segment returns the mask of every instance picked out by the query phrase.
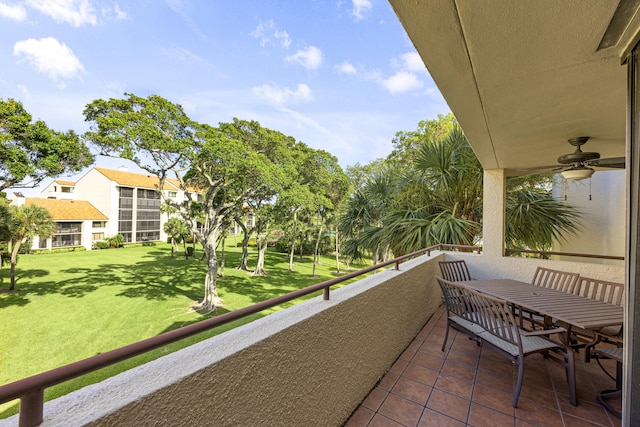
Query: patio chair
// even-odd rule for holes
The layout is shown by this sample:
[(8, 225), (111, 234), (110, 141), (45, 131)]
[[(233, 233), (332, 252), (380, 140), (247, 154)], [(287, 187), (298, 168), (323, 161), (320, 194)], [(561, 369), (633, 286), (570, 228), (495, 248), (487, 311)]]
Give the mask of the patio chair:
[(481, 327), (467, 320), (463, 317), (469, 309), (463, 289), (466, 289), (459, 286), (452, 286), (451, 282), (436, 276), (436, 278), (443, 294), (447, 315), (447, 321), (445, 335), (441, 350), (444, 351), (447, 343), (450, 327), (469, 335), (470, 338), (476, 338), (476, 334), (483, 331)]
[[(558, 270), (551, 269), (544, 267), (537, 267), (532, 280), (531, 284), (544, 288), (556, 290), (562, 292), (576, 294), (578, 290), (579, 273), (574, 273)], [(520, 326), (524, 328), (524, 317), (526, 316), (534, 329), (538, 326), (545, 327), (544, 322), (544, 318), (538, 313), (518, 307), (517, 311), (520, 316)]]
[[(583, 297), (600, 301), (611, 304), (622, 306), (624, 301), (624, 284), (622, 283), (601, 280), (580, 276), (576, 294)], [(595, 330), (586, 330), (581, 328), (573, 327), (571, 331), (572, 337), (575, 341), (574, 348), (588, 347), (585, 353), (585, 362), (589, 362), (590, 354), (589, 349), (601, 342), (618, 342), (622, 334), (622, 324), (615, 326), (609, 326)]]
[(472, 290), (460, 284), (437, 278), (438, 282), (443, 290), (448, 296), (444, 299), (451, 302), (455, 301), (455, 306), (459, 308), (455, 316), (460, 318), (452, 322), (452, 326), (463, 324), (465, 329), (469, 331), (483, 347), (486, 346), (496, 351), (518, 366), (518, 376), (512, 399), (512, 406), (516, 408), (522, 386), (524, 374), (524, 361), (527, 356), (538, 353), (544, 353), (545, 357), (560, 363), (565, 367), (569, 389), (575, 391), (575, 375), (573, 353), (562, 344), (549, 339), (549, 335), (566, 332), (565, 328), (560, 328), (530, 332), (522, 330), (518, 327), (515, 318), (507, 301), (492, 297)]
[(457, 281), (467, 281), (472, 280), (466, 262), (463, 260), (457, 260), (455, 261), (440, 261), (438, 262), (442, 275), (445, 280), (456, 282)]
[[(592, 358), (596, 360), (598, 364), (607, 375), (615, 381), (615, 389), (604, 390), (597, 392), (597, 397), (599, 401), (605, 409), (618, 418), (621, 418), (621, 412), (610, 404), (607, 400), (621, 396), (622, 388), (622, 376), (623, 354), (624, 350), (622, 346), (622, 340), (615, 340), (616, 347), (606, 346), (594, 347), (589, 349)], [(616, 372), (615, 376), (611, 375), (605, 368), (600, 361), (603, 359), (613, 359), (616, 363)]]

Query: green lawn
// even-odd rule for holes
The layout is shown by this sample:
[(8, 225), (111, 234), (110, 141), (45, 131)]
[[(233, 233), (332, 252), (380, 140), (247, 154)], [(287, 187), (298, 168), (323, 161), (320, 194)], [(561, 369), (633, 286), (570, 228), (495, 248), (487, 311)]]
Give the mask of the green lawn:
[[(327, 257), (317, 266), (316, 277), (311, 277), (312, 264), (309, 259), (297, 260), (293, 272), (288, 272), (288, 257), (283, 254), (268, 251), (265, 266), (270, 275), (256, 278), (234, 268), (239, 262), (239, 249), (227, 246), (225, 256), (225, 276), (218, 280), (219, 294), (227, 308), (204, 315), (187, 310), (197, 298), (202, 297), (206, 263), (197, 257), (186, 260), (181, 255), (171, 259), (169, 244), (159, 245), (106, 250), (21, 256), (18, 262), (16, 292), (0, 292), (0, 385), (48, 370), (141, 340), (213, 316), (225, 313), (335, 277), (335, 260)], [(119, 364), (48, 389), (45, 396), (47, 400), (64, 394), (208, 337), (284, 307), (276, 307), (256, 315)], [(17, 413), (17, 402), (0, 405), (0, 418)], [(8, 265), (0, 273), (0, 289), (8, 290)], [(256, 258), (250, 254), (249, 266)], [(227, 239), (230, 245), (234, 239)]]

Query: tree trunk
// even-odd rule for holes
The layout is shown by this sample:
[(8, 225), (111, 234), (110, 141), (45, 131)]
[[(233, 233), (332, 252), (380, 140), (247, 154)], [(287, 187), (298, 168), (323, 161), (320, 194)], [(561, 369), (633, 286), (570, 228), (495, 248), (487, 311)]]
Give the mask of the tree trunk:
[(297, 209), (294, 210), (293, 219), (293, 230), (290, 250), (289, 259), (289, 271), (294, 271), (293, 268), (293, 264), (295, 248), (295, 244), (297, 227)]
[(172, 235), (171, 240), (171, 256), (173, 259), (176, 246), (175, 238)]
[(185, 256), (185, 259), (188, 259), (188, 253), (186, 243), (187, 245), (186, 236), (182, 236), (183, 247), (183, 251)]
[(205, 294), (202, 302), (194, 307), (200, 311), (211, 311), (218, 307), (222, 307), (222, 301), (217, 294), (217, 281), (218, 261), (216, 251), (219, 232), (214, 230), (207, 236), (206, 240), (202, 241), (202, 245), (207, 259), (207, 273), (205, 279)]
[(267, 242), (268, 240), (266, 235), (264, 239), (257, 239), (258, 254), (258, 258), (255, 270), (252, 274), (259, 276), (266, 276), (267, 273), (264, 267), (265, 258), (265, 254), (267, 249)]
[(221, 257), (219, 277), (224, 277), (225, 273), (224, 274), (225, 258), (225, 247), (226, 233), (225, 233), (222, 238), (221, 243), (222, 248), (221, 249)]
[(339, 260), (340, 252), (339, 233), (336, 227), (335, 236), (335, 252), (336, 268), (336, 272), (340, 274), (340, 269)]
[(240, 263), (237, 268), (239, 270), (248, 271), (247, 261), (248, 257), (248, 246), (249, 240), (253, 230), (249, 231), (244, 223), (236, 218), (236, 223), (241, 227), (243, 231), (242, 248), (242, 254), (241, 258)]
[(324, 223), (322, 217), (321, 218), (321, 222), (315, 246), (313, 264), (312, 277), (316, 277), (316, 265), (320, 263), (319, 258), (319, 247), (321, 239)]
[(10, 277), (10, 286), (9, 290), (11, 291), (15, 290), (15, 269), (17, 262), (17, 257), (19, 249), (21, 245), (21, 239), (18, 239), (12, 249), (11, 254)]

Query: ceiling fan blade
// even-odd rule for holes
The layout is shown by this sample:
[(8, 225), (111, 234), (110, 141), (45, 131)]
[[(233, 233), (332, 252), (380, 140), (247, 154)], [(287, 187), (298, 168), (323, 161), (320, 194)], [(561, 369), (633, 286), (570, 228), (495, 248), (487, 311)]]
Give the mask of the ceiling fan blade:
[(545, 174), (553, 174), (558, 173), (564, 170), (569, 168), (571, 166), (559, 165), (548, 165), (550, 166), (545, 166), (529, 168), (522, 168), (514, 169), (512, 170), (517, 171), (516, 175), (519, 176), (540, 175)]
[(625, 157), (614, 157), (616, 158), (611, 158), (597, 159), (585, 162), (585, 164), (591, 166), (609, 168), (614, 168), (625, 169)]

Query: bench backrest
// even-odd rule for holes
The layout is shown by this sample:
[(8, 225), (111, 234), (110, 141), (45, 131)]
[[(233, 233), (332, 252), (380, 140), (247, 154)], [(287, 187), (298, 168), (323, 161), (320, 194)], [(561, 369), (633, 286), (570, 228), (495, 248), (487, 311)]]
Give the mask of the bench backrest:
[(458, 260), (456, 261), (439, 261), (439, 266), (442, 273), (443, 278), (446, 280), (455, 282), (456, 281), (467, 281), (472, 280), (467, 266), (465, 260)]
[(436, 277), (445, 297), (447, 308), (450, 312), (462, 318), (479, 326), (486, 331), (506, 342), (515, 346), (522, 352), (522, 345), (516, 321), (507, 302), (478, 292), (466, 287), (462, 284), (449, 281)]
[(623, 306), (624, 301), (624, 283), (613, 282), (590, 278), (581, 276), (580, 279), (577, 294), (587, 298), (601, 301), (615, 305)]
[(436, 277), (442, 291), (448, 315), (453, 315), (463, 317), (465, 313), (469, 310), (466, 295), (465, 288), (461, 286), (458, 286), (451, 282), (438, 277)]
[(543, 267), (537, 267), (535, 274), (531, 283), (538, 286), (563, 292), (575, 294), (578, 292), (578, 287), (579, 273), (574, 273), (551, 269)]

